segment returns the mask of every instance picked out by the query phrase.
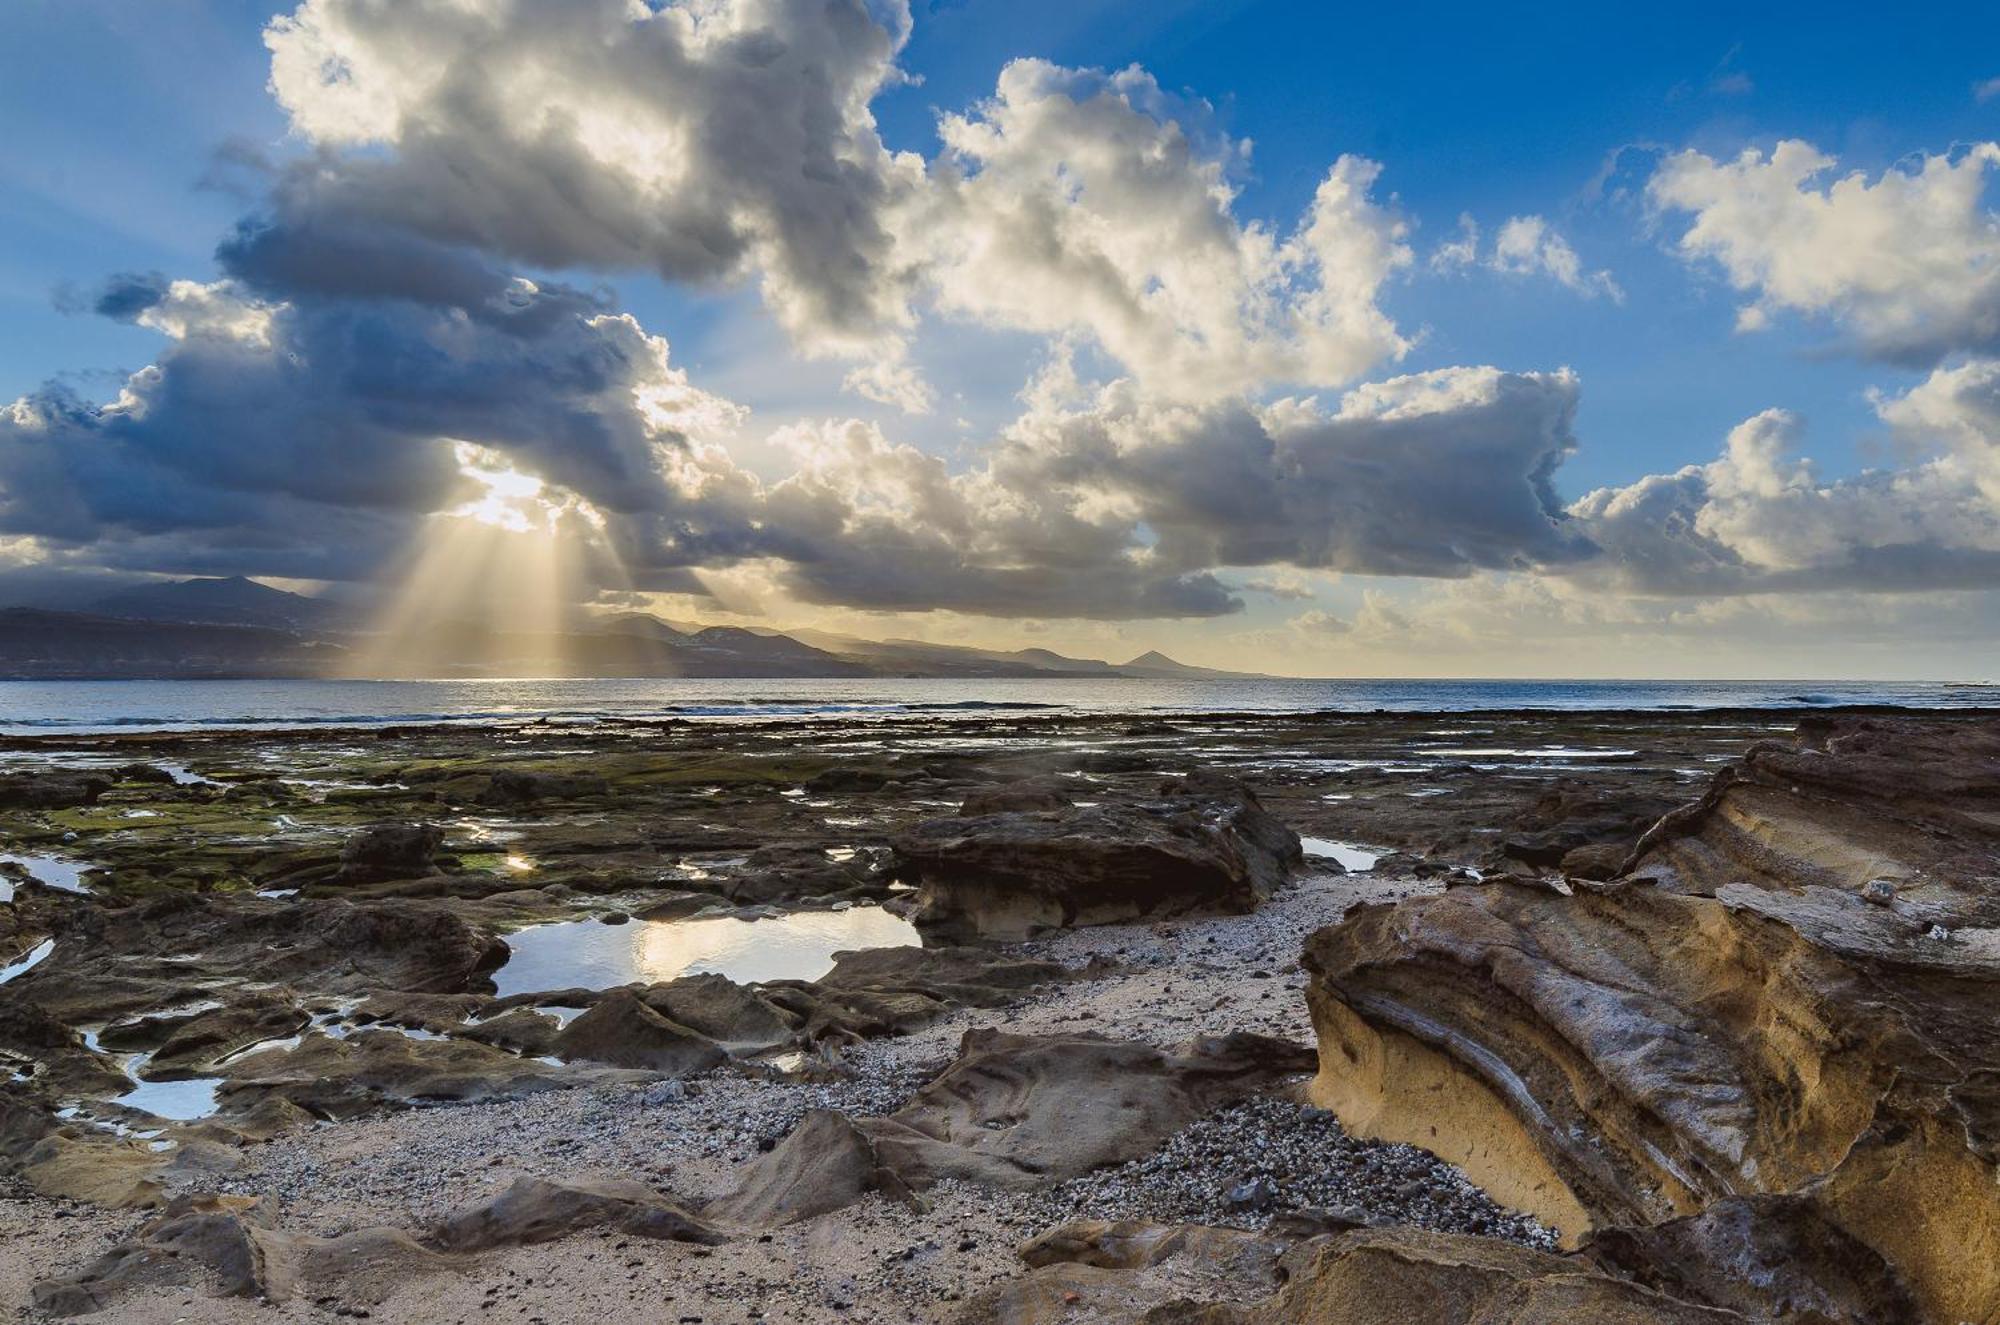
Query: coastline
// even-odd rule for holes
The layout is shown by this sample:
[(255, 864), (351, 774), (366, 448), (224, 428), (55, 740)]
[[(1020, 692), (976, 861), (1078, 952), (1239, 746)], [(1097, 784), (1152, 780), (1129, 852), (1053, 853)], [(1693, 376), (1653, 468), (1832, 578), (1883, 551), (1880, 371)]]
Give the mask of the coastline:
[[(40, 1050), (0, 1037), (15, 1080), (0, 1086), (0, 1228), (23, 1253), (0, 1280), (0, 1300), (53, 1304), (92, 1255), (138, 1240), (177, 1199), (253, 1199), (273, 1238), (413, 1244), (383, 1261), (302, 1243), (310, 1283), (260, 1304), (199, 1267), (115, 1288), (117, 1320), (468, 1320), (500, 1306), (523, 1319), (657, 1320), (665, 1301), (701, 1321), (1039, 1321), (980, 1313), (1027, 1281), (1016, 1248), (1068, 1219), (1146, 1219), (1271, 1236), (1332, 1204), (1348, 1228), (1413, 1229), (1539, 1251), (1558, 1239), (1407, 1138), (1346, 1133), (1294, 1063), (1244, 1097), (1190, 1104), (1165, 1131), (1104, 1152), (1089, 1172), (1018, 1190), (944, 1174), (915, 1202), (879, 1190), (806, 1218), (705, 1244), (582, 1226), (550, 1242), (532, 1236), (439, 1264), (422, 1231), (507, 1196), (516, 1181), (640, 1183), (691, 1212), (726, 1201), (820, 1111), (890, 1128), (999, 1034), (1084, 1052), (1178, 1054), (1232, 1035), (1327, 1048), (1308, 942), (1365, 914), (1494, 891), (1575, 891), (1615, 875), (1652, 828), (1714, 793), (1747, 752), (1815, 731), (1902, 724), (1949, 743), (1992, 729), (2000, 710), (1834, 709), (1186, 713), (955, 709), (715, 720), (624, 720), (1, 736), (0, 858), (13, 852), (0, 958), (52, 943), (0, 996), (52, 1025)], [(1236, 789), (1303, 844), (1304, 859), (1259, 903), (1088, 918), (1012, 938), (922, 932), (924, 947), (874, 949), (898, 974), (857, 985), (824, 948), (776, 946), (794, 921), (922, 920), (936, 884), (908, 871), (927, 826), (1077, 824), (1047, 864), (1062, 871), (1156, 846), (1092, 841), (1167, 795), (1180, 833), (1239, 814)], [(1143, 1292), (1254, 1306), (1272, 1286), (1191, 1259), (1144, 1270)], [(501, 977), (542, 933), (609, 942), (610, 969), (557, 944), (531, 979)], [(714, 1028), (629, 1057), (629, 1046), (665, 1033), (618, 986)], [(754, 980), (694, 938), (718, 923), (766, 954)], [(1034, 1089), (1114, 1093), (1120, 1077), (1092, 1067)], [(74, 889), (35, 876), (34, 862), (74, 864)], [(1003, 1059), (978, 1079), (1005, 1082), (1030, 1069)]]

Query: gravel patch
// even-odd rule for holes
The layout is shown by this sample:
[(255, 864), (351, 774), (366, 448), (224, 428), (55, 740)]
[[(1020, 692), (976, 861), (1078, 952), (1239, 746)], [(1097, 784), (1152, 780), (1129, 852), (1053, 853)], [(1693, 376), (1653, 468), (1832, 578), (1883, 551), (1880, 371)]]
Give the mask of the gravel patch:
[[(514, 1100), (437, 1106), (320, 1126), (245, 1152), (245, 1166), (217, 1183), (211, 1178), (190, 1179), (188, 1188), (266, 1195), (315, 1223), (314, 1231), (329, 1235), (372, 1223), (412, 1224), (428, 1221), (520, 1174), (573, 1179), (580, 1175), (630, 1177), (688, 1199), (721, 1194), (718, 1181), (789, 1133), (810, 1109), (828, 1108), (859, 1116), (898, 1110), (927, 1078), (915, 1072), (828, 1083), (773, 1079), (725, 1068), (696, 1078), (587, 1090), (549, 1091)], [(391, 1144), (356, 1149), (352, 1137), (380, 1134)]]
[(1065, 1182), (1036, 1197), (1022, 1213), (1044, 1227), (1073, 1219), (1146, 1218), (1166, 1223), (1188, 1222), (1260, 1230), (1279, 1214), (1304, 1210), (1333, 1211), (1368, 1224), (1409, 1224), (1440, 1232), (1479, 1234), (1553, 1251), (1558, 1236), (1529, 1216), (1500, 1208), (1459, 1169), (1416, 1147), (1359, 1140), (1348, 1135), (1331, 1112), (1279, 1098), (1257, 1097), (1226, 1107), (1182, 1130), (1149, 1156)]

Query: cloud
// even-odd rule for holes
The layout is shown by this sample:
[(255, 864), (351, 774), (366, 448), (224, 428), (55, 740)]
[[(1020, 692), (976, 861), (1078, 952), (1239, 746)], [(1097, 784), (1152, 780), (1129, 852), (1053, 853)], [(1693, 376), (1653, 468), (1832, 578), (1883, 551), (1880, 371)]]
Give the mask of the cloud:
[(1430, 257), (1428, 265), (1433, 271), (1442, 273), (1460, 270), (1474, 265), (1478, 260), (1481, 232), (1477, 221), (1469, 213), (1460, 215), (1458, 235), (1439, 246)]
[(945, 151), (931, 169), (931, 192), (905, 222), (943, 311), (990, 324), (1055, 336), (1086, 336), (1150, 392), (1182, 400), (1213, 399), (1273, 384), (1337, 386), (1405, 353), (1410, 345), (1375, 301), (1385, 281), (1411, 261), (1404, 222), (1370, 197), (1381, 167), (1358, 157), (1342, 156), (1321, 180), (1304, 218), (1283, 236), (1235, 217), (1232, 175), (1248, 152), (1213, 129), (1208, 106), (1171, 97), (1144, 71), (1069, 70), (1040, 60), (1016, 60), (1002, 70), (994, 96), (939, 123)]
[[(1269, 567), (1440, 576), (1572, 561), (1592, 551), (1562, 511), (1551, 476), (1573, 447), (1574, 377), (1453, 368), (1353, 387), (1331, 409), (1311, 400), (1157, 390), (1143, 374), (1086, 385), (1062, 348), (1024, 395), (1025, 411), (973, 469), (952, 473), (940, 459), (851, 420), (796, 426), (775, 439), (796, 462), (790, 477), (768, 484), (737, 466), (729, 451), (745, 412), (689, 383), (659, 339), (597, 291), (513, 277), (463, 246), (351, 218), (248, 221), (221, 246), (225, 278), (209, 283), (116, 277), (92, 301), (107, 313), (160, 331), (167, 349), (102, 406), (51, 387), (0, 413), (0, 534), (57, 549), (95, 548), (108, 566), (179, 573), (225, 570), (345, 580), (374, 574), (428, 515), (468, 501), (468, 446), (588, 505), (633, 588), (689, 585), (689, 573), (757, 564), (799, 601), (867, 609), (1103, 618), (1223, 615), (1243, 608), (1218, 568)], [(1304, 341), (1340, 322), (1314, 313), (1268, 342), (1246, 333), (1232, 375), (1296, 360)], [(871, 390), (914, 390), (892, 359)], [(1316, 284), (1289, 297), (1307, 307), (1333, 297)], [(1173, 332), (1154, 367), (1186, 352)], [(1231, 245), (1250, 242), (1214, 216)]]
[(790, 429), (782, 438), (798, 462), (796, 474), (771, 488), (758, 517), (767, 534), (784, 530), (785, 587), (804, 601), (900, 610), (942, 608), (965, 612), (1101, 617), (1228, 614), (1243, 604), (1213, 573), (1220, 567), (1271, 567), (1444, 577), (1573, 561), (1594, 551), (1564, 514), (1549, 479), (1572, 446), (1576, 380), (1568, 374), (1506, 374), (1494, 369), (1453, 369), (1356, 387), (1333, 409), (1291, 399), (1263, 409), (1239, 400), (1196, 406), (1159, 401), (1125, 379), (1062, 400), (1043, 395), (1007, 430), (983, 467), (953, 475), (939, 458), (892, 442), (875, 426), (851, 422)]
[(1832, 591), (1901, 592), (2000, 587), (2000, 431), (1993, 428), (1993, 392), (2000, 366), (1989, 362), (1939, 372), (1903, 397), (1876, 402), (1881, 418), (1912, 443), (1925, 439), (1944, 444), (1934, 457), (1898, 470), (1873, 470), (1835, 481), (1819, 478), (1811, 461), (1795, 455), (1804, 427), (1796, 414), (1769, 409), (1732, 429), (1721, 457), (1713, 461), (1586, 494), (1569, 511), (1603, 552), (1603, 558), (1568, 570), (1575, 582), (1626, 593), (1705, 596)]
[(1975, 101), (1982, 104), (2000, 95), (2000, 77), (1993, 77), (1975, 83), (1972, 90), (1972, 94)]
[(1876, 392), (1870, 396), (1880, 417), (1903, 438), (1942, 449), (1975, 480), (1988, 501), (2000, 509), (2000, 360), (1974, 359), (1959, 365), (1934, 371), (1925, 381), (1898, 398)]
[(1982, 143), (1954, 153), (1921, 157), (1912, 169), (1891, 168), (1872, 181), (1859, 171), (1826, 180), (1838, 162), (1802, 141), (1786, 139), (1767, 155), (1753, 148), (1726, 162), (1689, 149), (1663, 159), (1648, 184), (1648, 200), (1663, 212), (1689, 212), (1693, 218), (1676, 243), (1685, 260), (1715, 262), (1733, 288), (1752, 296), (1739, 312), (1738, 328), (1757, 331), (1786, 310), (1822, 319), (1841, 328), (1864, 354), (1898, 362), (1927, 364), (1954, 352), (1979, 352), (2000, 345), (2000, 219), (1984, 204), (1989, 168), (2000, 162), (2000, 143)]
[(1572, 430), (1577, 384), (1569, 373), (1511, 374), (1490, 368), (1459, 367), (1354, 387), (1330, 410), (1311, 400), (1283, 400), (1264, 408), (1238, 400), (1197, 407), (1158, 402), (1123, 381), (1104, 388), (1080, 405), (1032, 410), (1012, 427), (991, 466), (995, 480), (1011, 492), (1039, 494), (1094, 530), (1120, 529), (1125, 540), (1146, 540), (1152, 560), (1177, 568), (1272, 565), (1374, 574), (1457, 576), (1479, 569), (1559, 563), (1591, 555), (1591, 546), (1567, 521), (1551, 475), (1576, 444)]
[(1295, 630), (1311, 634), (1342, 635), (1349, 633), (1353, 628), (1352, 623), (1333, 614), (1320, 609), (1312, 609), (1288, 619), (1287, 625)]
[(1490, 264), (1496, 271), (1519, 276), (1545, 275), (1572, 290), (1590, 297), (1600, 293), (1622, 302), (1623, 292), (1607, 271), (1585, 273), (1574, 249), (1539, 216), (1518, 216), (1509, 219), (1497, 234)]
[(665, 459), (693, 427), (712, 428), (734, 409), (692, 388), (668, 362), (665, 343), (580, 291), (492, 274), (476, 298), (449, 307), (403, 299), (331, 299), (309, 293), (280, 301), (237, 281), (167, 283), (136, 300), (129, 280), (114, 280), (98, 302), (169, 337), (160, 360), (130, 377), (116, 399), (100, 406), (51, 386), (0, 409), (0, 532), (66, 546), (95, 543), (109, 562), (180, 571), (221, 566), (264, 573), (337, 578), (361, 577), (416, 519), (464, 495), (452, 443), (473, 440), (608, 511), (668, 515), (685, 500), (670, 480)]
[(380, 281), (368, 250), (391, 231), (545, 270), (646, 271), (696, 286), (755, 279), (769, 308), (804, 351), (856, 359), (847, 389), (916, 414), (929, 411), (936, 395), (908, 360), (908, 336), (926, 311), (1032, 332), (1084, 336), (1152, 390), (1193, 400), (1281, 385), (1339, 387), (1402, 355), (1410, 345), (1376, 302), (1384, 281), (1410, 261), (1403, 221), (1369, 196), (1380, 167), (1343, 156), (1322, 179), (1305, 216), (1286, 234), (1235, 217), (1233, 180), (1249, 151), (1216, 130), (1206, 103), (1170, 96), (1138, 68), (1109, 73), (1020, 59), (1003, 68), (993, 96), (938, 123), (943, 150), (934, 162), (883, 147), (870, 105), (903, 76), (894, 64), (911, 28), (907, 0), (724, 0), (670, 5), (588, 0), (554, 9), (525, 0), (306, 1), (268, 27), (273, 92), (308, 153), (279, 168), (267, 213), (231, 249), (237, 262), (289, 263), (296, 282), (312, 270), (285, 250), (350, 251), (310, 279)]
[(670, 6), (587, 0), (552, 7), (529, 0), (401, 0), (309, 0), (268, 26), (272, 91), (296, 135), (315, 150), (282, 173), (275, 209), (284, 224), (399, 228), (543, 268), (650, 269), (671, 280), (704, 283), (756, 277), (775, 315), (807, 345), (876, 340), (883, 325), (905, 321), (904, 293), (886, 217), (900, 195), (921, 184), (922, 163), (883, 148), (869, 104), (896, 76), (894, 60), (910, 28), (905, 0), (730, 0)]
[(1480, 259), (1481, 233), (1477, 223), (1470, 215), (1463, 215), (1457, 236), (1438, 247), (1428, 263), (1433, 271), (1444, 273), (1476, 266), (1517, 278), (1544, 276), (1587, 298), (1602, 294), (1619, 303), (1625, 294), (1608, 270), (1585, 272), (1581, 259), (1569, 242), (1540, 215), (1511, 216), (1497, 231), (1486, 258)]
[(1316, 597), (1316, 591), (1300, 576), (1288, 573), (1248, 580), (1241, 586), (1245, 592), (1260, 594), (1277, 600), (1294, 601), (1309, 601)]

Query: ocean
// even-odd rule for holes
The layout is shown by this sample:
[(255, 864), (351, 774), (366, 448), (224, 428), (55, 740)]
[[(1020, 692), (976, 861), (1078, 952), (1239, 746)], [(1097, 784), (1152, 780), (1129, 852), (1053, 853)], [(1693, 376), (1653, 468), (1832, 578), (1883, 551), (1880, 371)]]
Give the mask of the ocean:
[(1444, 712), (1507, 709), (1699, 710), (1729, 708), (1811, 709), (1856, 705), (1949, 708), (2000, 706), (2000, 686), (1946, 682), (1549, 680), (1309, 680), (961, 679), (832, 680), (606, 679), (107, 681), (0, 681), (0, 734), (436, 723), (484, 724), (536, 720), (564, 723), (673, 718), (744, 723), (817, 715), (860, 721), (922, 713), (985, 717), (999, 711), (1156, 713), (1366, 711)]

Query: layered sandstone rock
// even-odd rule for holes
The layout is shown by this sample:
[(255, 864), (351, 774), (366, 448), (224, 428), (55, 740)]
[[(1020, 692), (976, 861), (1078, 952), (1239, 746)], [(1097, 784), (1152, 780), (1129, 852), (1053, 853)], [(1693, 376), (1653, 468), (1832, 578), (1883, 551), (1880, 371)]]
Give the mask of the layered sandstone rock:
[[(1274, 892), (1303, 859), (1297, 835), (1263, 810), (1250, 790), (1224, 777), (1197, 776), (1165, 782), (1154, 799), (1054, 809), (1006, 809), (927, 821), (893, 838), (897, 873), (922, 889), (914, 921), (929, 941), (1018, 940), (1049, 929), (1200, 912), (1247, 912)], [(988, 795), (987, 805), (1045, 803), (1038, 793), (1028, 801)]]
[[(2000, 722), (1844, 719), (1806, 724), (1796, 742), (1762, 744), (1717, 778), (1705, 798), (1647, 831), (1612, 882), (1499, 883), (1360, 909), (1307, 944), (1321, 1063), (1313, 1095), (1359, 1134), (1420, 1144), (1462, 1165), (1498, 1199), (1536, 1212), (1575, 1244), (1612, 1225), (1642, 1230), (1731, 1210), (1731, 1219), (1680, 1225), (1683, 1249), (1714, 1248), (1678, 1289), (1736, 1308), (1770, 1289), (1747, 1289), (1725, 1266), (1754, 1262), (1753, 1248), (1846, 1241), (1859, 1279), (1842, 1291), (1851, 1298), (1908, 1289), (1922, 1318), (1946, 1323), (2000, 1319), (2000, 915)], [(1796, 1200), (1732, 1205), (1733, 1200), (1786, 1195)]]

